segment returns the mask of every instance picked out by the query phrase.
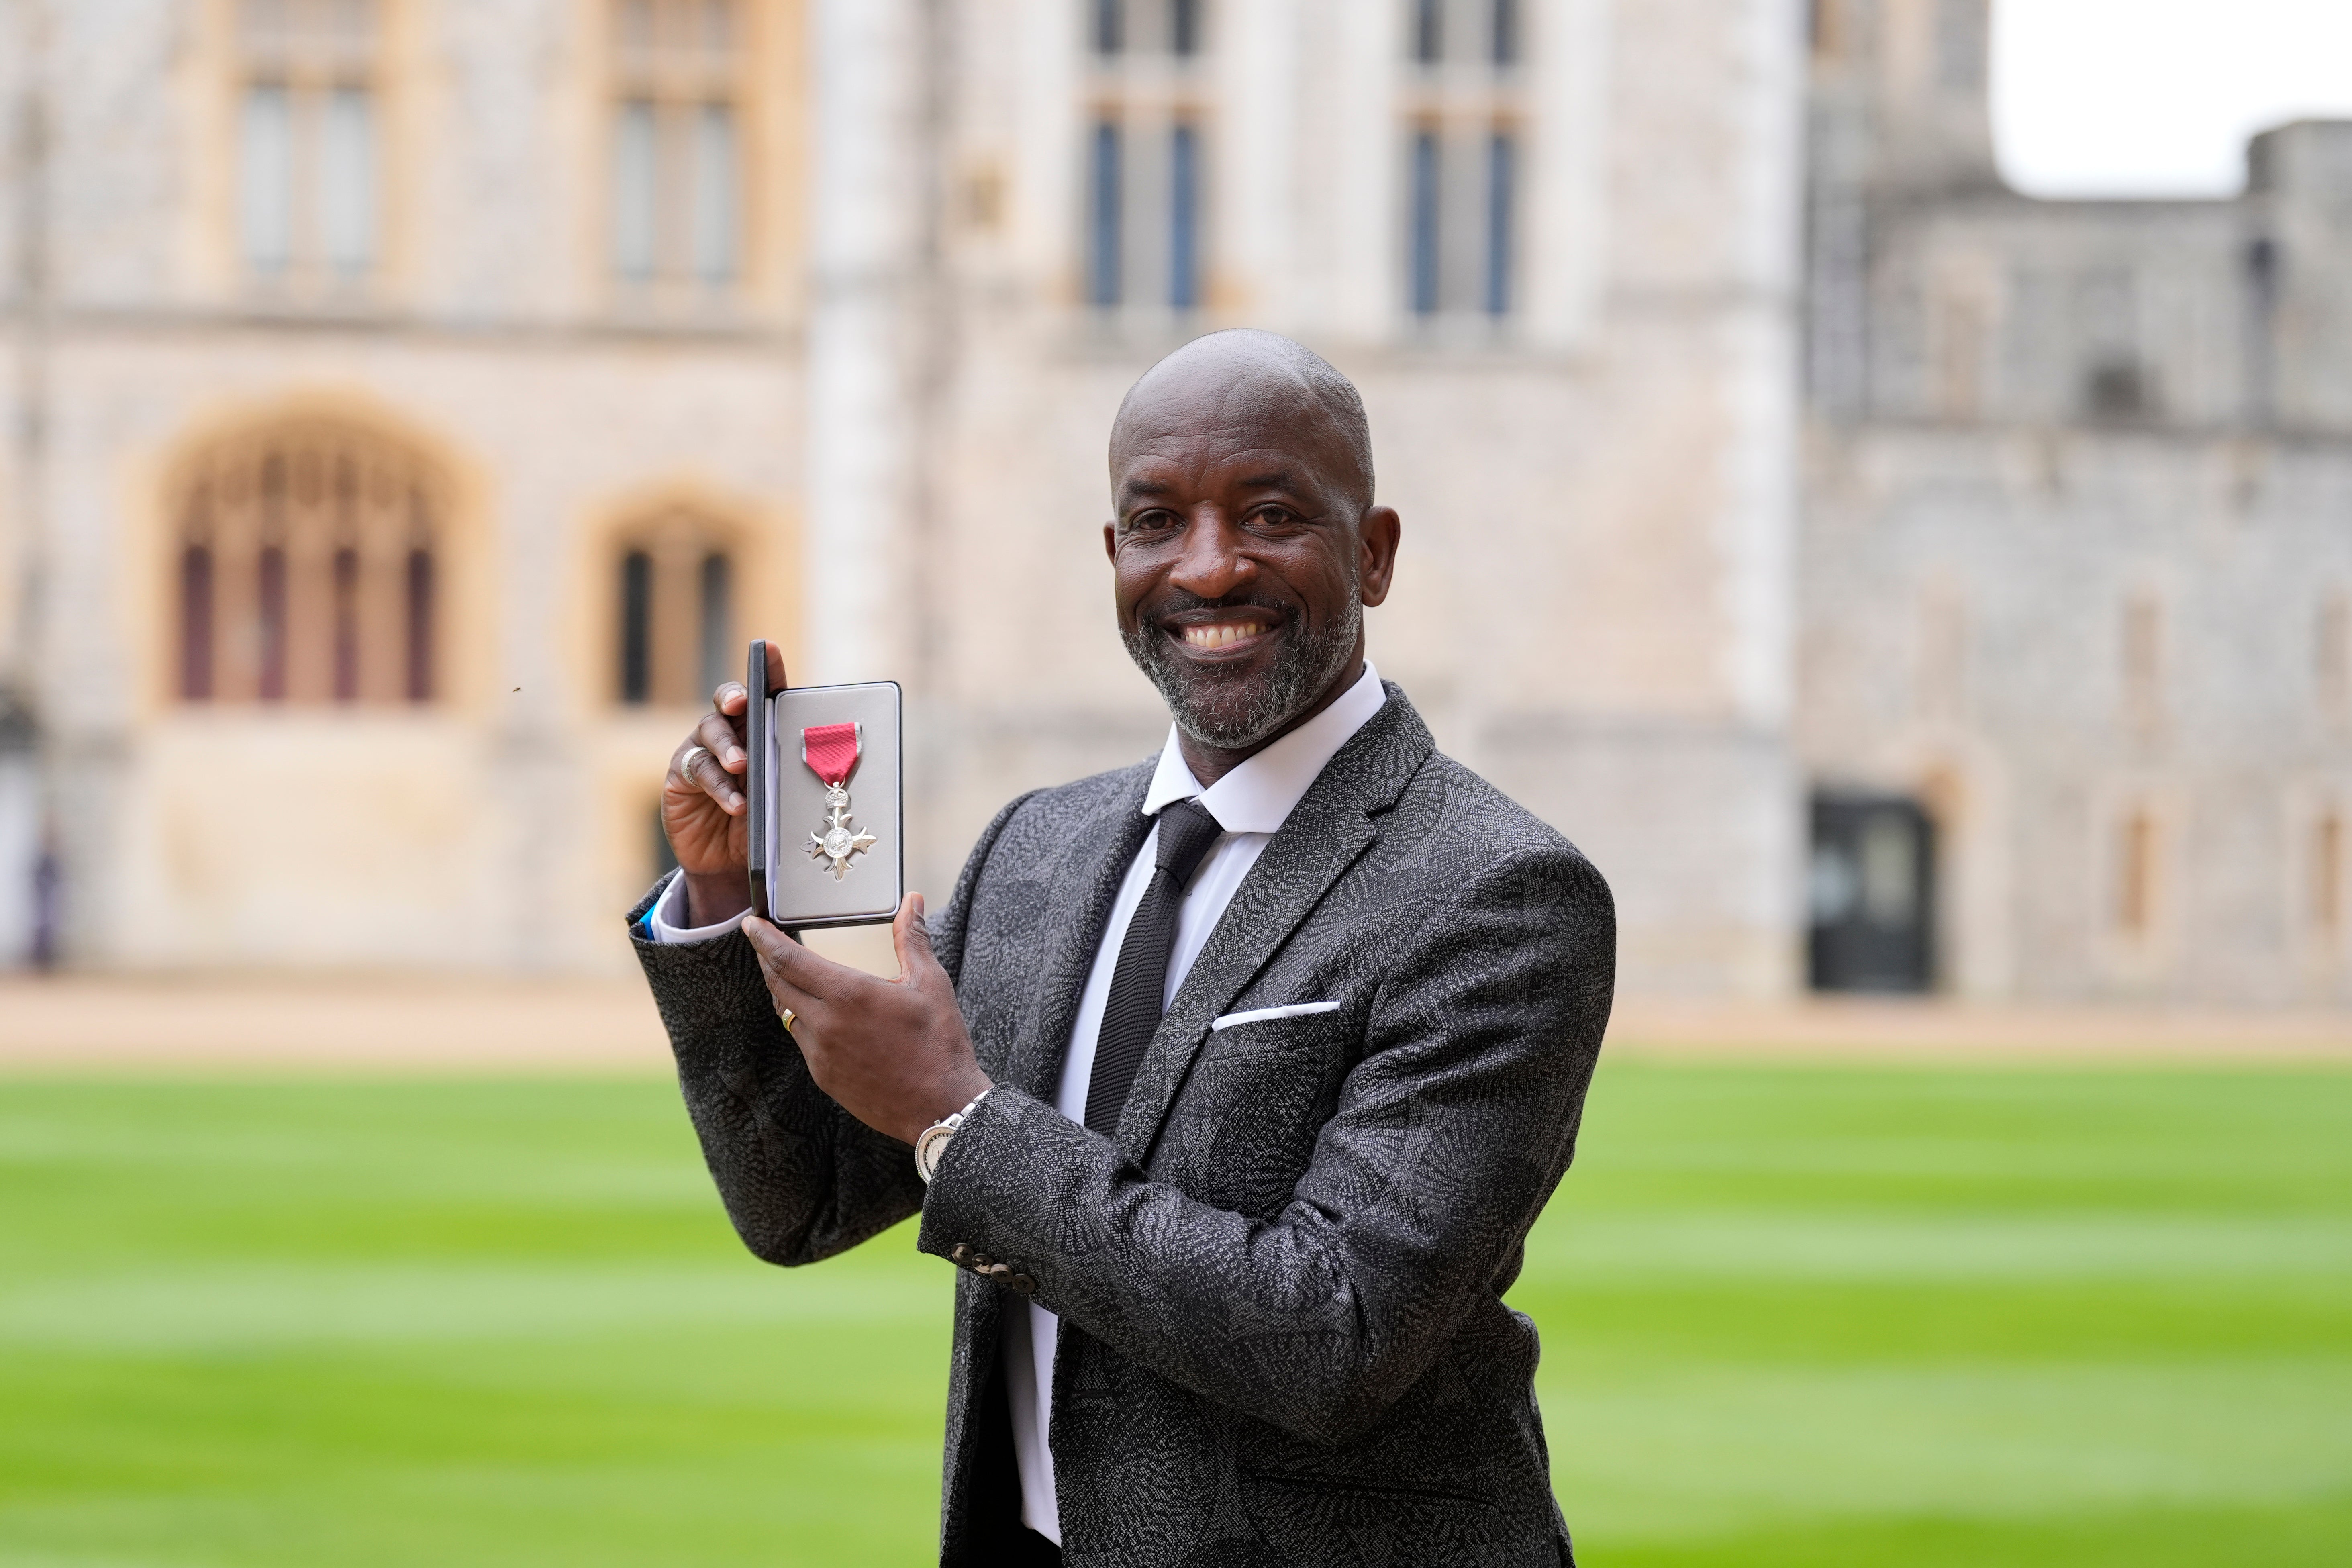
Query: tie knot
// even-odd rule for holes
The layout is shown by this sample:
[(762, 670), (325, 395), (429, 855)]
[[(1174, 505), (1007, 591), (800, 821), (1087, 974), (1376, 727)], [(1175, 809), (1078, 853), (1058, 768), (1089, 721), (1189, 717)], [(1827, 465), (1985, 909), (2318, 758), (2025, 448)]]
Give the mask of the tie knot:
[(1159, 814), (1155, 859), (1158, 868), (1170, 874), (1179, 888), (1188, 882), (1202, 858), (1223, 831), (1215, 817), (1195, 799), (1186, 799), (1171, 804)]

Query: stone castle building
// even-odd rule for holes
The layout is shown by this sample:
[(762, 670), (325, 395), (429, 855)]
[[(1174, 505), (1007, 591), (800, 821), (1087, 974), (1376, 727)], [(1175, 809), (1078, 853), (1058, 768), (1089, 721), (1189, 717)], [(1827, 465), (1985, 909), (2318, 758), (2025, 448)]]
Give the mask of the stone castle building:
[(2244, 196), (2221, 201), (2041, 201), (2007, 191), (1995, 171), (1988, 121), (1983, 0), (1819, 0), (1809, 131), (1806, 419), (1795, 746), (1813, 783), (1812, 959), (1817, 977), (1857, 983), (1930, 982), (1965, 994), (2330, 1003), (2347, 999), (2347, 812), (2352, 812), (2352, 124), (2290, 124), (2254, 142)]
[(1631, 984), (1769, 994), (1793, 983), (1799, 832), (1790, 731), (1801, 31), (1787, 0), (0, 0), (6, 446), (0, 482), (0, 633), (15, 740), (0, 826), (12, 948), (42, 923), (77, 965), (619, 969), (618, 913), (655, 871), (653, 806), (662, 759), (751, 632), (778, 637), (802, 679), (897, 678), (908, 689), (914, 884), (941, 895), (974, 832), (1014, 790), (1134, 760), (1165, 721), (1115, 640), (1102, 549), (1104, 438), (1118, 395), (1150, 361), (1197, 331), (1245, 322), (1300, 335), (1361, 381), (1407, 542), (1397, 599), (1372, 620), (1373, 652), (1457, 752), (1587, 843), (1620, 888)]
[(37, 834), (55, 857), (57, 938), (67, 963), (104, 967), (564, 967), (610, 962), (613, 899), (648, 872), (651, 779), (673, 731), (741, 626), (797, 637), (802, 481), (805, 27), (792, 5), (396, 4), (394, 0), (144, 0), (108, 6), (11, 0), (0, 7), (0, 86), (11, 131), (0, 251), (7, 258), (5, 643), (19, 728), (37, 742), (39, 816), (9, 834), (20, 867)]
[(2352, 735), (2352, 567), (2331, 537), (2352, 368), (2324, 258), (2352, 195), (2333, 127), (2292, 127), (2262, 144), (2255, 191), (2226, 204), (2043, 204), (2000, 189), (1985, 132), (1983, 1), (1568, 0), (0, 0), (0, 945), (104, 968), (621, 969), (617, 914), (659, 865), (652, 810), (662, 759), (751, 634), (780, 639), (800, 680), (897, 678), (908, 690), (912, 883), (940, 895), (986, 816), (1013, 793), (1141, 756), (1165, 723), (1109, 618), (1102, 439), (1125, 385), (1190, 334), (1244, 323), (1297, 335), (1360, 381), (1406, 542), (1396, 596), (1370, 620), (1373, 656), (1456, 753), (1583, 843), (1618, 891), (1629, 989), (1768, 996), (1818, 982), (2031, 994), (2334, 995), (2344, 847), (2331, 775)]

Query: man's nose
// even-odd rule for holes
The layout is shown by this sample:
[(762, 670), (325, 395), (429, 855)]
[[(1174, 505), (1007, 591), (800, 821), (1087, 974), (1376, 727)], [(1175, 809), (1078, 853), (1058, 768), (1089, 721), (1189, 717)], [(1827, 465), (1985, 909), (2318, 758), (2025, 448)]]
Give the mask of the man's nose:
[(1255, 577), (1256, 563), (1243, 552), (1243, 533), (1219, 508), (1205, 508), (1191, 516), (1181, 541), (1181, 552), (1171, 575), (1172, 584), (1200, 597), (1215, 600), (1235, 591)]

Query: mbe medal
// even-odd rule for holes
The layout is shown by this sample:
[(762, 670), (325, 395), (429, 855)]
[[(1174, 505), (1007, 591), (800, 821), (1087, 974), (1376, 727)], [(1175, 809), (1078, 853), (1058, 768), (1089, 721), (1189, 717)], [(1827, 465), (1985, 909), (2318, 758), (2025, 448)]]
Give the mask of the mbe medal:
[(803, 761), (825, 785), (828, 821), (822, 830), (811, 834), (808, 847), (811, 857), (831, 871), (836, 881), (845, 879), (855, 858), (878, 841), (874, 836), (857, 829), (850, 821), (852, 807), (846, 781), (859, 762), (861, 735), (858, 723), (840, 723), (805, 728), (802, 731)]
[(770, 685), (771, 644), (752, 643), (746, 668), (746, 866), (754, 912), (787, 930), (877, 924), (893, 919), (905, 900), (903, 852), (910, 839), (903, 819), (903, 719), (900, 689), (887, 680), (801, 689)]

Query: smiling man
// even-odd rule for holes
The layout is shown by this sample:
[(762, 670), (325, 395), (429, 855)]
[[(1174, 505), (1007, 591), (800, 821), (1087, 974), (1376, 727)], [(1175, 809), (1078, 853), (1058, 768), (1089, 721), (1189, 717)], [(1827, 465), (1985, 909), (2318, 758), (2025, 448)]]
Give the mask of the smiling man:
[(742, 689), (730, 683), (673, 759), (663, 811), (680, 868), (630, 916), (709, 1166), (738, 1231), (756, 1255), (784, 1265), (822, 1260), (920, 1212), (919, 1247), (959, 1267), (940, 1556), (950, 1564), (1533, 1564), (1572, 1563), (1533, 1393), (1537, 1331), (1505, 1302), (1532, 1224), (1566, 1169), (1612, 996), (1615, 926), (1606, 885), (1568, 841), (1436, 749), (1412, 706), (1366, 661), (1363, 612), (1387, 596), (1401, 521), (1375, 500), (1369, 427), (1354, 386), (1307, 349), (1269, 333), (1234, 331), (1201, 338), (1152, 368), (1128, 395), (1109, 442), (1115, 520), (1104, 530), (1122, 639), (1168, 704), (1173, 725), (1157, 759), (1012, 802), (983, 832), (938, 921), (912, 894), (895, 929), (902, 978), (887, 983), (827, 962), (744, 910)]

